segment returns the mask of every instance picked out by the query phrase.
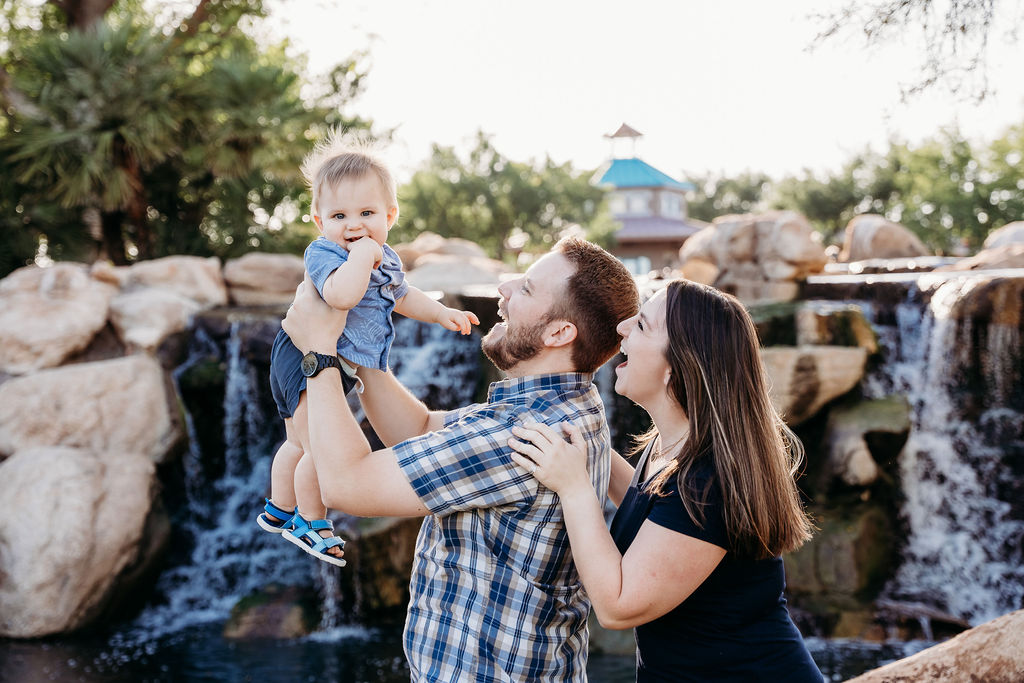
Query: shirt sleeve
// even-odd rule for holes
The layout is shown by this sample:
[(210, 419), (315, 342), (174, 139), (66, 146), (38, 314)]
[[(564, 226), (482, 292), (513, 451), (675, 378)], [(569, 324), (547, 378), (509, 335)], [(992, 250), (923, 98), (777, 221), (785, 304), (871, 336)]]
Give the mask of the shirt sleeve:
[(345, 249), (323, 238), (319, 238), (310, 243), (304, 254), (304, 266), (319, 294), (323, 297), (323, 288), (329, 276), (339, 267), (347, 261), (348, 253)]
[[(712, 481), (704, 506), (696, 505), (705, 514), (700, 526), (689, 514), (681, 498), (675, 478), (665, 486), (665, 495), (655, 496), (648, 519), (662, 527), (705, 541), (725, 549), (729, 548), (728, 536), (725, 527), (723, 513), (723, 502), (720, 487)], [(698, 501), (702, 500), (704, 487), (710, 482), (709, 478), (699, 474), (691, 479), (693, 485), (691, 494)]]
[(391, 284), (393, 288), (393, 297), (396, 301), (405, 296), (408, 292), (409, 286), (406, 280), (400, 256), (386, 244), (382, 247), (384, 255), (382, 267), (391, 278)]
[(465, 409), (448, 414), (445, 428), (406, 441), (394, 447), (399, 466), (420, 498), (433, 514), (441, 515), (478, 508), (509, 506), (530, 506), (536, 497), (539, 483), (512, 462), (508, 440), (511, 436), (510, 428), (516, 423), (514, 411), (496, 405), (475, 412)]

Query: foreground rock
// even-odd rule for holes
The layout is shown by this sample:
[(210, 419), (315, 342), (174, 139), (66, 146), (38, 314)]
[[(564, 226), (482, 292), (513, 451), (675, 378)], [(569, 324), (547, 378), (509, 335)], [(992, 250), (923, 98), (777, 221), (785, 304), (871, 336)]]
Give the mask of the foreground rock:
[(83, 449), (52, 447), (23, 450), (0, 464), (0, 498), (8, 510), (15, 511), (10, 523), (0, 526), (0, 627), (0, 636), (18, 638), (38, 637), (80, 629), (113, 605), (113, 600), (128, 593), (166, 544), (170, 527), (161, 512), (154, 510), (156, 484), (154, 464), (150, 458), (138, 453), (110, 452), (99, 454)]
[(1024, 679), (1024, 610), (1019, 610), (969, 630), (948, 641), (922, 651), (912, 656), (866, 673), (851, 680), (857, 683), (890, 683), (928, 681), (947, 681), (951, 683), (965, 681), (983, 681), (987, 683), (1018, 683)]
[(762, 357), (771, 382), (770, 392), (773, 405), (790, 426), (799, 424), (815, 414), (828, 402), (850, 391), (863, 377), (868, 351), (860, 347), (818, 346), (801, 346), (797, 347), (774, 347), (762, 349)]
[(228, 261), (224, 266), (223, 275), (229, 290), (231, 301), (236, 304), (246, 306), (277, 305), (287, 304), (292, 301), (296, 288), (303, 278), (304, 268), (302, 257), (289, 254), (275, 254), (252, 252), (239, 258)]
[(178, 421), (173, 418), (165, 387), (164, 375), (158, 362), (149, 356), (136, 355), (119, 359), (65, 366), (10, 380), (0, 385), (0, 455), (9, 455), (21, 450), (42, 446), (68, 446), (85, 448), (97, 453), (140, 453), (155, 462), (160, 462), (181, 435)]
[(686, 277), (709, 284), (735, 295), (746, 303), (773, 301), (790, 301), (799, 294), (799, 285), (809, 274), (821, 272), (827, 260), (820, 238), (803, 216), (794, 212), (777, 211), (760, 214), (730, 215), (716, 218), (713, 225), (690, 237), (680, 250), (681, 270)]
[(906, 257), (927, 256), (930, 252), (920, 239), (906, 227), (888, 220), (881, 215), (861, 214), (851, 219), (846, 228), (843, 247), (839, 257), (840, 261), (845, 262)]
[(59, 263), (47, 268), (32, 266), (19, 269), (0, 281), (0, 371), (20, 374), (58, 365), (73, 354), (87, 347), (92, 339), (106, 324), (110, 300), (117, 290), (89, 277), (87, 266), (71, 263)]

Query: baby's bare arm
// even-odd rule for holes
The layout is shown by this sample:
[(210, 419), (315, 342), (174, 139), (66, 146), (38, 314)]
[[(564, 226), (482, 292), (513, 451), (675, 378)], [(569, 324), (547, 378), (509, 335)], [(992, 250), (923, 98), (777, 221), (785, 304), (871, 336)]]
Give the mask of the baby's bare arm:
[(326, 280), (323, 289), (324, 300), (333, 308), (341, 310), (348, 310), (356, 306), (365, 294), (373, 267), (379, 262), (381, 250), (378, 245), (368, 238), (363, 238), (350, 247), (348, 260), (336, 269)]
[(472, 324), (480, 325), (476, 315), (470, 311), (461, 311), (457, 309), (447, 307), (429, 297), (419, 289), (410, 286), (406, 295), (396, 302), (396, 311), (405, 316), (430, 323), (437, 323), (448, 329), (460, 332), (465, 335), (470, 334)]
[(436, 323), (445, 306), (438, 301), (433, 299), (417, 288), (409, 285), (406, 295), (396, 301), (395, 311), (404, 316), (429, 323)]

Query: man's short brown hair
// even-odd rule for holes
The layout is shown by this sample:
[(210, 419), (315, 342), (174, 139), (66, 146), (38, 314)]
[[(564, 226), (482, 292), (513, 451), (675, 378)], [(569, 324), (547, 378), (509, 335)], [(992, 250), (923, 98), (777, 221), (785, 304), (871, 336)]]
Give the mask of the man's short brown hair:
[(563, 319), (573, 323), (577, 329), (577, 336), (573, 345), (572, 360), (576, 370), (580, 372), (594, 372), (614, 355), (619, 346), (620, 338), (615, 328), (619, 322), (636, 314), (639, 309), (639, 294), (632, 276), (619, 260), (597, 245), (575, 238), (564, 238), (554, 246), (553, 252), (562, 254), (575, 268), (574, 274), (567, 279), (564, 301), (554, 305), (548, 319)]

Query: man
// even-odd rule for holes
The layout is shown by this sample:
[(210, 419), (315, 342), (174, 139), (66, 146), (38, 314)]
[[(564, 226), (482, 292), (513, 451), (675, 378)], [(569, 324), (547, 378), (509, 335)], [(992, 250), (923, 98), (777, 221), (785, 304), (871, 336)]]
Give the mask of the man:
[(619, 348), (615, 324), (638, 311), (638, 293), (629, 272), (611, 255), (586, 241), (562, 240), (522, 276), (499, 286), (501, 319), (483, 340), (483, 351), (509, 378), (491, 385), (487, 402), (446, 413), (429, 411), (388, 372), (359, 368), (365, 386), (362, 403), (378, 435), (390, 448), (372, 453), (345, 400), (339, 375), (331, 361), (346, 315), (325, 305), (305, 282), (282, 325), (298, 348), (310, 354), (307, 386), (310, 444), (316, 472), (303, 467), (296, 476), (318, 476), (325, 505), (361, 516), (391, 515), (426, 516), (418, 538), (410, 588), (411, 594), (404, 639), (414, 681), (585, 681), (588, 636), (586, 623), (589, 607), (573, 565), (557, 497), (513, 463), (508, 445), (511, 426), (534, 421), (554, 425), (569, 419), (579, 426), (587, 442), (589, 469), (595, 489), (604, 498), (609, 480), (610, 443), (602, 405), (591, 374)]

